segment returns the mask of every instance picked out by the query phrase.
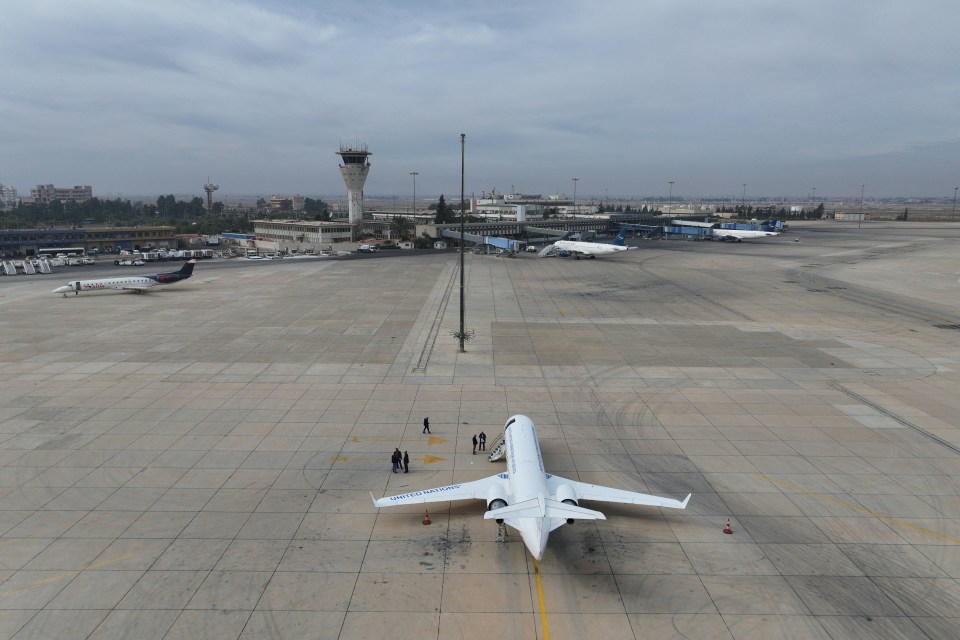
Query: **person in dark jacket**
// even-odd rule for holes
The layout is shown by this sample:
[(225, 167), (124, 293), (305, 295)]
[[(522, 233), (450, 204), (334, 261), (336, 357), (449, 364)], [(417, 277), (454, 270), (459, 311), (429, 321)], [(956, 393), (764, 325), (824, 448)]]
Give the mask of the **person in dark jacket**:
[(422, 433), (431, 434), (430, 429), (428, 416), (423, 419), (423, 429)]
[(403, 458), (404, 472), (407, 473), (409, 472), (409, 456), (407, 451), (404, 451)]
[(472, 439), (473, 451), (473, 455), (477, 454), (476, 453), (477, 448), (478, 444), (478, 440), (477, 435), (473, 435)]

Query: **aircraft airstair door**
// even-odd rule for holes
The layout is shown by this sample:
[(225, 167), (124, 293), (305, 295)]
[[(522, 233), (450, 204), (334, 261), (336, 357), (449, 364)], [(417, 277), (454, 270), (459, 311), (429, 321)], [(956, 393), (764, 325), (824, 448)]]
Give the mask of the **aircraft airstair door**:
[(506, 443), (503, 432), (494, 439), (492, 448), (489, 457), (489, 462), (498, 461), (504, 457), (506, 450)]
[(538, 257), (544, 258), (551, 253), (554, 249), (554, 244), (549, 244), (537, 253)]

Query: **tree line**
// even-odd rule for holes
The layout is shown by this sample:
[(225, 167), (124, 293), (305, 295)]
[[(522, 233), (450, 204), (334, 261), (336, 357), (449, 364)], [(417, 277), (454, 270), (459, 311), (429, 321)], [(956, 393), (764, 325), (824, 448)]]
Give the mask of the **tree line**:
[[(199, 232), (212, 234), (227, 231), (252, 232), (251, 209), (225, 209), (223, 202), (213, 202), (212, 212), (207, 212), (204, 199), (196, 196), (188, 200), (181, 200), (170, 194), (158, 196), (155, 204), (118, 198), (112, 199), (92, 198), (82, 202), (53, 200), (47, 203), (21, 202), (6, 211), (0, 211), (0, 228), (76, 227), (97, 225), (108, 226), (129, 226), (160, 225), (176, 227), (177, 233)], [(304, 216), (317, 220), (330, 220), (329, 207), (322, 199), (304, 198)], [(266, 201), (262, 198), (257, 201), (257, 210), (268, 216), (289, 216), (289, 212), (266, 210)]]

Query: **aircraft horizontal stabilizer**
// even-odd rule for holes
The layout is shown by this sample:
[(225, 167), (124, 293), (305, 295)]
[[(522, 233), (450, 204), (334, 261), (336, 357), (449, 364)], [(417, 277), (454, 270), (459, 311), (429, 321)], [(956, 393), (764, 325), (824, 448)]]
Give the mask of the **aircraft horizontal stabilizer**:
[(484, 519), (499, 519), (542, 518), (606, 520), (605, 515), (601, 512), (587, 509), (542, 496), (497, 509), (489, 511), (484, 514)]

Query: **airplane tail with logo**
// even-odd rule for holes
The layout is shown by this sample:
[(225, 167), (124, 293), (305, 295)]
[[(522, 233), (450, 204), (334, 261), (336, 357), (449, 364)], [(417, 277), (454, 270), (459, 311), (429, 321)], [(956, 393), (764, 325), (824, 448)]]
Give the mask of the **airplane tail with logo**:
[(147, 276), (161, 284), (169, 284), (181, 281), (191, 277), (197, 260), (193, 259), (185, 263), (178, 271), (166, 273), (162, 273), (151, 276)]
[(627, 228), (626, 226), (620, 228), (620, 230), (616, 237), (609, 243), (618, 246), (625, 246), (625, 243)]
[(183, 278), (186, 278), (191, 276), (195, 265), (197, 264), (197, 261), (194, 259), (185, 263), (177, 273)]

